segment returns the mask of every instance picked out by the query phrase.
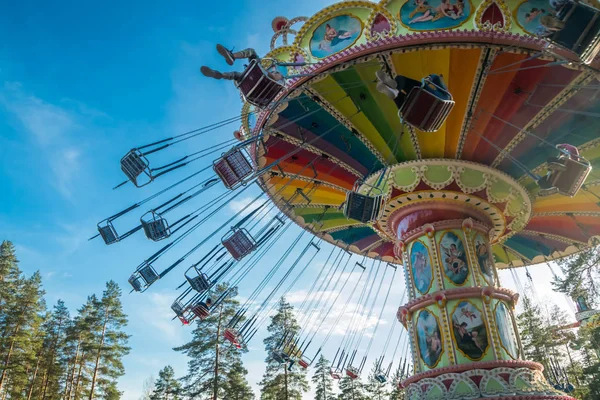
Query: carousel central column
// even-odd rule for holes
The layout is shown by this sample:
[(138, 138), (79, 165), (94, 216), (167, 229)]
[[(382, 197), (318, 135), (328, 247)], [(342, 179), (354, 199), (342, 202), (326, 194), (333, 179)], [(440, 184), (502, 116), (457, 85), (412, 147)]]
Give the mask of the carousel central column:
[(404, 213), (398, 224), (398, 241), (396, 252), (404, 261), (407, 286), (411, 301), (399, 309), (398, 318), (409, 331), (414, 364), (414, 375), (405, 381), (408, 399), (473, 399), (484, 398), (511, 399), (549, 399), (570, 398), (559, 395), (543, 378), (542, 365), (521, 360), (522, 351), (513, 309), (519, 294), (500, 287), (489, 241), (491, 222), (480, 217), (469, 208), (448, 207), (442, 202), (428, 202)]

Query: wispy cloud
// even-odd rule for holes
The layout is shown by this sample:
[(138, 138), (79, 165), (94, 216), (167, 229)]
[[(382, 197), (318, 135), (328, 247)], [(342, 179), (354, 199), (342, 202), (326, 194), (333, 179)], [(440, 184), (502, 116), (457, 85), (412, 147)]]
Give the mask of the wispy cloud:
[(20, 82), (5, 82), (0, 89), (0, 107), (6, 110), (19, 123), (47, 164), (52, 175), (51, 185), (64, 197), (68, 199), (72, 197), (74, 182), (81, 172), (82, 164), (82, 149), (75, 144), (74, 135), (80, 135), (92, 125), (94, 120), (100, 118), (109, 118), (106, 114), (75, 100), (64, 99), (55, 104), (44, 100), (26, 91)]
[(150, 327), (154, 328), (160, 332), (162, 337), (166, 338), (169, 343), (174, 346), (182, 343), (183, 340), (181, 326), (176, 322), (172, 321), (173, 313), (170, 307), (174, 298), (173, 294), (167, 293), (149, 293), (147, 296), (148, 306), (144, 308), (140, 315), (141, 319)]

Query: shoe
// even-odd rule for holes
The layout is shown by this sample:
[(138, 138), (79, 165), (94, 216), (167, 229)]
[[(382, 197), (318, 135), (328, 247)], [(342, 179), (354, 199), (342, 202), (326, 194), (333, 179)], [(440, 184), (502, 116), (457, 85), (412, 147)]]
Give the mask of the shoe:
[(212, 69), (206, 66), (202, 66), (200, 69), (201, 72), (204, 76), (216, 79), (222, 79), (224, 75), (220, 72)]
[(379, 92), (385, 95), (392, 100), (396, 98), (399, 92), (395, 89), (390, 87), (382, 82), (378, 82), (380, 83), (377, 83), (376, 88)]
[(229, 50), (222, 45), (221, 44), (217, 44), (216, 48), (217, 48), (218, 53), (225, 58), (226, 63), (229, 65), (233, 65), (235, 60), (232, 51)]
[(397, 87), (397, 82), (382, 70), (380, 70), (376, 72), (376, 76), (379, 82), (380, 82), (391, 88), (396, 89)]
[(537, 194), (537, 196), (541, 197), (545, 197), (553, 195), (559, 193), (559, 189), (554, 187), (550, 187), (552, 188), (543, 189), (539, 190)]

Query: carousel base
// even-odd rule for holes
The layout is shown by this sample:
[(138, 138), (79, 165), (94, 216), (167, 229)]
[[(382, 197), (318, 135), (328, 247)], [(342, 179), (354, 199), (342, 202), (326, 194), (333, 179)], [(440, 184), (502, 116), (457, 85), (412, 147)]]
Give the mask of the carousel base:
[(437, 369), (418, 374), (404, 381), (403, 385), (406, 389), (406, 400), (438, 400), (455, 399), (474, 400), (478, 399), (513, 400), (574, 400), (574, 399), (555, 389), (544, 379), (542, 372), (543, 368), (540, 364), (524, 361), (498, 361), (459, 365)]

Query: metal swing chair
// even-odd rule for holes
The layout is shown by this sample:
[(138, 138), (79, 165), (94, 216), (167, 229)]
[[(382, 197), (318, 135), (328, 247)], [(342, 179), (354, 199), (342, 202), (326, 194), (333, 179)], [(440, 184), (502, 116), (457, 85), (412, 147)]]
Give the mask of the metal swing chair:
[(160, 279), (160, 275), (158, 274), (150, 263), (145, 262), (142, 266), (131, 275), (128, 281), (131, 285), (134, 291), (139, 292), (144, 292), (151, 284)]
[(253, 236), (244, 228), (235, 227), (222, 238), (221, 242), (235, 260), (240, 260), (250, 253), (257, 247), (257, 243)]
[(243, 344), (243, 339), (240, 333), (234, 329), (232, 328), (226, 328), (223, 335), (226, 340), (227, 340), (238, 349), (242, 348)]
[(560, 152), (559, 156), (548, 159), (548, 164), (549, 174), (544, 178), (547, 182), (548, 188), (542, 188), (537, 194), (543, 197), (558, 193), (564, 196), (574, 197), (580, 189), (593, 168), (589, 162), (574, 151), (570, 151), (564, 150), (559, 144), (557, 148)]
[[(235, 81), (235, 85), (239, 89), (242, 96), (245, 101), (259, 108), (265, 108), (273, 103), (278, 94), (285, 89), (284, 79), (280, 80), (276, 80), (269, 76), (269, 70), (279, 66), (285, 66), (300, 67), (307, 64), (303, 62), (297, 63), (286, 63), (273, 59), (262, 58), (264, 59), (255, 58), (250, 61), (239, 81)], [(299, 75), (289, 76), (286, 78), (305, 76), (301, 74)], [(272, 64), (266, 65), (265, 61)]]
[(235, 82), (236, 87), (239, 89), (245, 101), (259, 108), (266, 108), (284, 88), (284, 84), (271, 78), (266, 68), (263, 67), (260, 59), (257, 58), (250, 61), (240, 80)]
[(150, 184), (154, 178), (150, 169), (148, 160), (142, 152), (138, 149), (132, 149), (124, 156), (122, 158), (120, 162), (121, 169), (130, 181), (138, 188)]
[[(171, 236), (170, 228), (167, 220), (154, 210), (152, 210), (144, 215), (140, 220), (145, 234), (147, 238), (154, 241), (158, 241), (162, 240)], [(143, 218), (148, 215), (151, 216), (148, 218)]]
[[(455, 104), (451, 93), (444, 88), (434, 84), (429, 76), (423, 79), (422, 85), (411, 89), (406, 98), (399, 112), (403, 122), (408, 124), (419, 130), (426, 132), (434, 132), (439, 130), (452, 110)], [(431, 87), (441, 94), (434, 93)]]
[(239, 145), (234, 147), (223, 155), (213, 163), (213, 168), (226, 187), (231, 190), (233, 190), (245, 183), (244, 179), (251, 175), (254, 171), (254, 167), (252, 165), (244, 147), (256, 140), (254, 138)]
[(600, 52), (600, 10), (578, 1), (573, 1), (563, 5), (557, 12), (556, 17), (565, 26), (548, 37), (551, 42), (572, 51), (579, 56), (582, 62), (589, 65)]
[(345, 371), (346, 374), (350, 379), (355, 380), (359, 378), (360, 376), (360, 372), (358, 368), (352, 366), (348, 366)]
[(343, 370), (342, 370), (338, 368), (333, 368), (333, 366), (330, 370), (330, 375), (334, 380), (338, 380), (342, 379), (343, 375)]
[[(352, 191), (348, 191), (347, 194), (344, 209), (344, 216), (349, 219), (354, 219), (363, 223), (367, 223), (377, 220), (380, 214), (383, 209), (384, 197), (379, 188), (375, 187), (372, 187), (368, 194), (362, 194), (358, 192), (360, 186), (360, 181), (356, 181)], [(380, 194), (371, 197), (370, 192), (373, 190), (377, 190)]]

